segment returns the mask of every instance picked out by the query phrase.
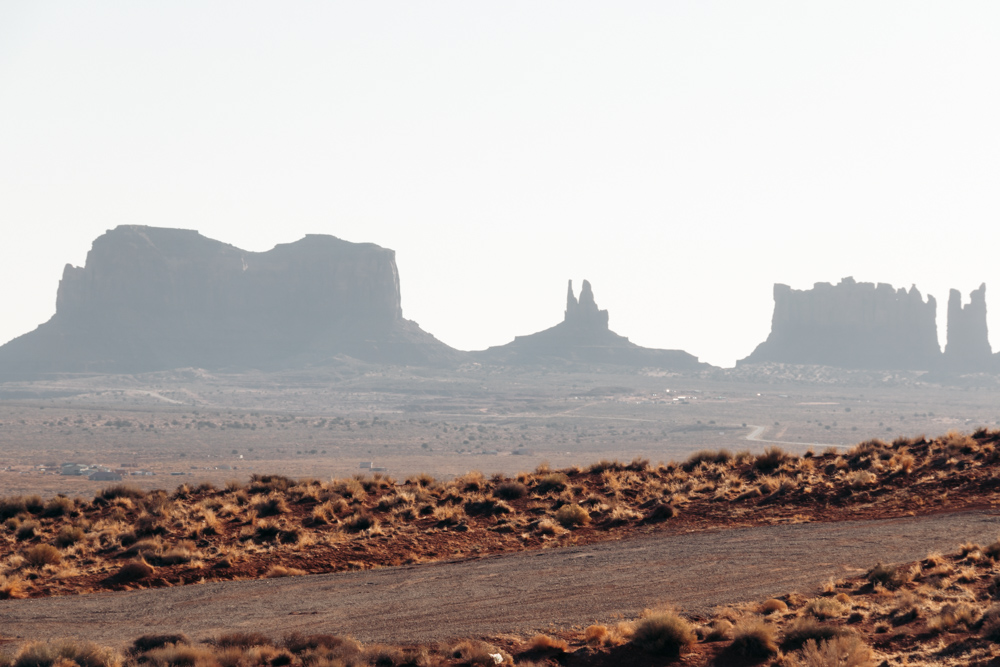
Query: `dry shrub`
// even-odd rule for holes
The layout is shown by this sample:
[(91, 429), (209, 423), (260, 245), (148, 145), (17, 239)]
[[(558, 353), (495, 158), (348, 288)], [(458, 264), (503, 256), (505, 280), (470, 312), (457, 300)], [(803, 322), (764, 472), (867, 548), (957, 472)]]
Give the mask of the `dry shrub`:
[(40, 528), (40, 526), (38, 522), (32, 520), (30, 521), (26, 521), (18, 525), (15, 534), (16, 538), (21, 541), (26, 541), (35, 537)]
[(147, 494), (147, 492), (135, 486), (126, 484), (118, 484), (106, 488), (98, 492), (97, 497), (107, 501), (115, 500), (119, 498), (140, 499), (144, 498)]
[(251, 493), (267, 493), (273, 491), (277, 491), (284, 492), (296, 485), (295, 480), (283, 475), (277, 474), (252, 474), (250, 480), (250, 485), (249, 489)]
[(453, 659), (460, 660), (462, 665), (467, 665), (477, 667), (494, 667), (498, 664), (493, 655), (501, 656), (501, 664), (512, 664), (510, 657), (502, 651), (490, 645), (476, 641), (465, 640), (452, 645), (448, 652)]
[(298, 632), (293, 632), (286, 635), (281, 642), (284, 647), (294, 653), (302, 653), (308, 651), (314, 651), (322, 649), (329, 650), (343, 650), (349, 653), (359, 653), (362, 646), (352, 638), (326, 634), (304, 635)]
[(9, 599), (17, 599), (27, 597), (27, 590), (24, 582), (20, 577), (0, 575), (0, 600)]
[(156, 556), (156, 563), (164, 566), (187, 563), (194, 559), (196, 555), (194, 542), (184, 540), (169, 548), (162, 553)]
[(121, 554), (124, 556), (129, 557), (139, 556), (145, 558), (152, 558), (162, 550), (163, 546), (159, 538), (145, 539), (135, 542)]
[(844, 604), (837, 600), (832, 598), (815, 598), (806, 605), (806, 612), (820, 619), (827, 619), (841, 616), (846, 610)]
[(23, 497), (17, 496), (12, 497), (0, 498), (0, 520), (11, 518), (27, 512), (26, 504)]
[(673, 657), (678, 656), (682, 650), (696, 641), (694, 630), (690, 623), (676, 613), (670, 612), (653, 612), (635, 623), (632, 643), (642, 650), (657, 655)]
[(528, 493), (528, 488), (523, 484), (517, 481), (509, 480), (498, 484), (493, 491), (493, 495), (504, 500), (516, 500), (525, 497)]
[(542, 519), (538, 524), (535, 531), (540, 535), (554, 536), (564, 534), (562, 533), (568, 532), (552, 520), (546, 519)]
[(465, 503), (464, 508), (465, 513), (471, 516), (476, 516), (483, 515), (488, 516), (511, 513), (513, 510), (506, 502), (492, 498), (479, 496)]
[(569, 504), (561, 507), (556, 511), (554, 517), (563, 527), (569, 528), (575, 526), (587, 525), (590, 521), (590, 516), (589, 512), (578, 504)]
[(716, 452), (705, 450), (694, 453), (680, 467), (686, 472), (691, 472), (701, 465), (707, 463), (722, 464), (729, 463), (732, 459), (732, 454), (727, 450), (723, 449)]
[(349, 532), (357, 533), (374, 528), (378, 525), (378, 521), (370, 515), (361, 513), (357, 513), (345, 520), (342, 527)]
[(955, 605), (949, 604), (943, 607), (939, 612), (927, 621), (927, 628), (930, 633), (939, 633), (953, 630), (962, 624), (968, 627), (974, 625), (977, 619), (975, 609), (965, 604), (959, 604)]
[(777, 469), (791, 457), (781, 449), (777, 447), (767, 447), (763, 453), (755, 457), (753, 464), (753, 468), (761, 472), (768, 473), (772, 472)]
[(705, 641), (708, 642), (722, 641), (731, 639), (733, 635), (733, 624), (726, 619), (715, 619), (711, 624), (709, 631), (705, 636)]
[(436, 479), (431, 475), (427, 473), (419, 473), (418, 475), (410, 477), (405, 480), (405, 484), (408, 485), (418, 486), (423, 488), (427, 488), (436, 485)]
[(255, 632), (232, 632), (220, 636), (213, 641), (214, 645), (221, 648), (248, 648), (256, 646), (273, 646), (274, 642), (264, 634)]
[(25, 550), (22, 554), (28, 565), (35, 568), (40, 568), (46, 565), (54, 565), (59, 564), (62, 560), (62, 556), (59, 550), (54, 546), (47, 544), (38, 544)]
[(47, 517), (60, 517), (68, 514), (75, 509), (75, 503), (72, 499), (59, 495), (49, 500), (45, 506), (42, 514)]
[(647, 521), (655, 522), (664, 521), (677, 515), (677, 508), (670, 504), (661, 502), (654, 505), (650, 510), (647, 517)]
[(733, 641), (725, 651), (732, 656), (745, 659), (763, 659), (775, 655), (778, 649), (775, 639), (776, 632), (774, 627), (757, 618), (746, 618), (737, 623), (733, 631)]
[(454, 506), (442, 506), (434, 509), (433, 516), (438, 522), (440, 526), (450, 526), (459, 524), (464, 516), (464, 511), (462, 507)]
[(63, 526), (56, 536), (54, 541), (55, 545), (61, 548), (67, 547), (82, 541), (85, 537), (85, 532), (82, 528), (73, 526)]
[(569, 644), (564, 640), (556, 638), (543, 634), (536, 634), (528, 643), (527, 651), (536, 652), (551, 652), (564, 653), (569, 650)]
[(345, 498), (350, 498), (356, 500), (363, 500), (367, 494), (364, 487), (359, 480), (351, 478), (347, 479), (335, 480), (330, 487), (333, 492)]
[(267, 578), (278, 578), (292, 576), (299, 576), (307, 574), (306, 571), (300, 569), (279, 565), (275, 565), (268, 569), (264, 576)]
[(781, 645), (782, 649), (788, 651), (801, 648), (808, 640), (823, 641), (849, 633), (845, 628), (825, 624), (811, 618), (804, 617), (797, 620), (785, 629), (784, 635)]
[(142, 653), (169, 645), (187, 645), (191, 643), (185, 634), (162, 634), (158, 635), (150, 634), (141, 636), (134, 641), (132, 646), (131, 653)]
[(27, 511), (32, 514), (39, 515), (44, 511), (44, 503), (39, 495), (33, 494), (34, 495), (25, 496), (24, 499), (25, 506)]
[(878, 480), (877, 475), (867, 470), (857, 470), (848, 474), (845, 479), (847, 485), (853, 489), (857, 489), (874, 484)]
[(276, 516), (288, 512), (288, 507), (284, 497), (274, 494), (260, 500), (253, 505), (254, 510), (256, 511), (258, 516), (263, 517)]
[(152, 576), (155, 572), (155, 568), (140, 558), (140, 559), (124, 564), (114, 578), (115, 580), (121, 582), (132, 582), (141, 580)]
[(614, 526), (621, 525), (637, 520), (642, 519), (643, 515), (639, 512), (626, 505), (619, 505), (614, 507), (607, 517), (607, 523)]
[(820, 644), (811, 639), (806, 642), (800, 654), (792, 658), (791, 664), (795, 667), (873, 667), (876, 663), (871, 649), (856, 635), (850, 634), (836, 637), (824, 641)]
[(112, 649), (89, 642), (83, 641), (63, 640), (51, 642), (30, 642), (22, 646), (13, 662), (13, 667), (52, 667), (56, 665), (75, 664), (80, 667), (120, 667), (122, 663), (122, 657)]
[(167, 642), (160, 646), (145, 651), (141, 656), (141, 663), (149, 667), (215, 667), (220, 664), (214, 651), (209, 647), (191, 645), (187, 643), (178, 641), (179, 642)]
[(893, 590), (898, 588), (906, 582), (905, 573), (901, 572), (899, 568), (891, 566), (885, 566), (880, 563), (867, 573), (866, 578), (870, 583), (881, 585), (888, 589)]
[(536, 480), (534, 489), (536, 493), (544, 494), (553, 491), (563, 491), (567, 486), (569, 481), (567, 476), (562, 473), (550, 473), (542, 476)]
[(759, 613), (766, 615), (774, 613), (782, 613), (786, 612), (788, 608), (786, 603), (781, 600), (772, 598), (763, 602), (759, 607)]
[(252, 539), (258, 543), (265, 543), (277, 541), (282, 530), (280, 525), (274, 522), (268, 521), (259, 521), (251, 534)]
[(606, 644), (610, 638), (610, 634), (606, 625), (590, 625), (585, 629), (584, 636), (587, 644), (597, 646)]

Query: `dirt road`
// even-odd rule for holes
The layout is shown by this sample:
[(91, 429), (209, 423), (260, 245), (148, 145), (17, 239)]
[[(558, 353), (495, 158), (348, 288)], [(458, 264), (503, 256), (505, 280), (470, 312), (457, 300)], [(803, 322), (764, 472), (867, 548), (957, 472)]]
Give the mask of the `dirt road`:
[(228, 630), (256, 630), (276, 637), (291, 630), (348, 634), (363, 641), (418, 642), (510, 632), (530, 632), (550, 625), (583, 624), (637, 613), (645, 607), (665, 603), (693, 612), (706, 611), (719, 604), (759, 599), (788, 592), (812, 590), (824, 580), (869, 568), (877, 562), (902, 562), (923, 558), (929, 551), (952, 551), (963, 541), (993, 541), (1000, 531), (1000, 516), (981, 511), (882, 521), (803, 524), (695, 533), (680, 536), (646, 535), (618, 542), (514, 554), (466, 561), (258, 581), (215, 583), (163, 589), (0, 602), (0, 632), (5, 637), (35, 638), (76, 636), (110, 644), (125, 644), (143, 633), (183, 631), (193, 638), (206, 638)]

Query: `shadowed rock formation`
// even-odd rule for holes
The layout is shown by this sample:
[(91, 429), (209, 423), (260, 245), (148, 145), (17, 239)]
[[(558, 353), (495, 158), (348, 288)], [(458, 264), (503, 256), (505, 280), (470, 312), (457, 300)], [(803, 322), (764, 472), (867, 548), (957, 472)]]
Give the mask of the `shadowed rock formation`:
[(393, 251), (371, 244), (356, 244), (325, 235), (312, 235), (258, 254), (204, 237), (195, 231), (126, 225), (107, 232), (95, 241), (83, 268), (66, 265), (57, 296), (57, 311), (51, 320), (0, 348), (0, 379), (34, 378), (47, 373), (84, 372), (132, 373), (192, 366), (207, 368), (279, 368), (316, 364), (340, 354), (378, 363), (422, 363), (452, 359), (457, 353), (402, 317), (398, 274)]
[(474, 354), (486, 362), (531, 365), (550, 362), (565, 363), (611, 364), (638, 367), (654, 367), (681, 370), (708, 368), (708, 364), (702, 363), (694, 356), (679, 350), (663, 350), (640, 347), (610, 330), (608, 312), (598, 308), (589, 282), (584, 279), (579, 301), (574, 294), (571, 280), (569, 284), (564, 321), (548, 329), (531, 335), (516, 337), (513, 342)]
[(783, 284), (774, 285), (775, 305), (770, 336), (739, 364), (766, 362), (827, 365), (845, 368), (877, 370), (884, 369), (929, 370), (939, 367), (941, 355), (936, 328), (936, 300), (928, 294), (926, 303), (917, 288), (895, 290), (888, 284), (858, 283), (848, 276), (835, 286), (828, 283), (815, 283), (813, 290), (794, 290)]
[(983, 283), (979, 288), (970, 293), (970, 303), (963, 307), (961, 293), (953, 288), (950, 292), (948, 305), (947, 342), (944, 355), (944, 365), (947, 370), (957, 372), (992, 371), (993, 361), (992, 351), (988, 338), (986, 302), (985, 296), (986, 287)]

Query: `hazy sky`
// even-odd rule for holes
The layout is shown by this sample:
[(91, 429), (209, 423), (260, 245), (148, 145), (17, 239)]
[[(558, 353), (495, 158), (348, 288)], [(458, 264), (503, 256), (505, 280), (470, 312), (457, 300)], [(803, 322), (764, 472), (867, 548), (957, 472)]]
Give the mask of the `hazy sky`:
[(589, 278), (614, 330), (646, 346), (684, 349), (713, 364), (728, 365), (751, 352), (769, 333), (774, 281), (802, 288), (852, 274), (857, 280), (916, 286), (937, 296), (942, 345), (948, 287), (967, 293), (985, 281), (995, 347), (1000, 323), (1000, 2), (666, 2), (211, 2), (4, 2), (0, 6), (0, 344), (50, 318), (64, 264), (82, 265), (93, 239), (119, 223), (194, 228), (206, 235), (257, 252), (314, 232), (396, 249), (405, 315), (455, 348), (480, 349), (550, 326), (563, 318), (566, 280)]

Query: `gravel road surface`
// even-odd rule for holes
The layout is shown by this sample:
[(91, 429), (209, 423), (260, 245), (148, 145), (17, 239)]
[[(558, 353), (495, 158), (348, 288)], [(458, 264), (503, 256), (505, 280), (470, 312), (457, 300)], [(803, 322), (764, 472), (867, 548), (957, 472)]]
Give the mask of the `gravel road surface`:
[(145, 633), (181, 631), (198, 640), (231, 630), (258, 630), (275, 637), (292, 630), (352, 635), (363, 642), (420, 642), (514, 632), (526, 633), (553, 625), (587, 624), (613, 618), (614, 614), (635, 615), (647, 606), (668, 603), (688, 612), (706, 612), (716, 605), (759, 599), (794, 591), (810, 592), (827, 579), (860, 572), (876, 564), (919, 560), (932, 551), (952, 552), (963, 541), (992, 542), (1000, 532), (1000, 516), (982, 511), (890, 520), (788, 525), (702, 532), (670, 536), (654, 534), (587, 546), (518, 553), (465, 561), (267, 580), (213, 583), (153, 590), (0, 601), (0, 634), (6, 638), (79, 637), (120, 646)]

